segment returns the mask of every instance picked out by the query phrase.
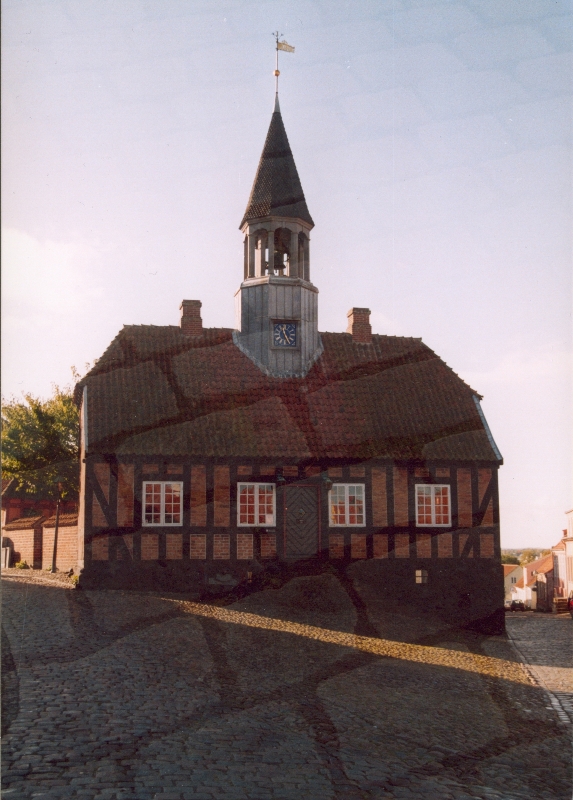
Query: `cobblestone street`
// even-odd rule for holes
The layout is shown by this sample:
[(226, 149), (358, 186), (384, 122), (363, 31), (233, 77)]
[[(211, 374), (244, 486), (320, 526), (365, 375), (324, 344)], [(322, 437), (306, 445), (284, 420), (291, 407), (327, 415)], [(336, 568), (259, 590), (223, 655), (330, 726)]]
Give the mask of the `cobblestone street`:
[[(359, 581), (331, 574), (298, 577), (224, 606), (223, 602), (199, 603), (189, 597), (117, 591), (77, 591), (70, 584), (9, 570), (3, 581), (3, 798), (60, 798), (161, 800), (276, 799), (340, 800), (366, 798), (445, 800), (534, 800), (568, 800), (571, 796), (571, 728), (562, 712), (572, 695), (571, 674), (573, 619), (539, 614), (507, 615), (510, 639), (450, 631), (435, 620), (388, 612)], [(519, 661), (518, 650), (530, 665), (526, 670)]]

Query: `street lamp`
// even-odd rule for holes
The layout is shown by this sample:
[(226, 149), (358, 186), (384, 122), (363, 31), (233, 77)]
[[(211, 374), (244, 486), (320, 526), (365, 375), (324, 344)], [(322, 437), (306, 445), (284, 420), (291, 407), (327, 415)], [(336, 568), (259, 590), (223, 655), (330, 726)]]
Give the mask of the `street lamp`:
[(59, 521), (60, 506), (63, 486), (61, 480), (57, 478), (57, 496), (56, 509), (54, 533), (53, 549), (52, 556), (51, 573), (55, 573), (56, 571), (57, 542)]

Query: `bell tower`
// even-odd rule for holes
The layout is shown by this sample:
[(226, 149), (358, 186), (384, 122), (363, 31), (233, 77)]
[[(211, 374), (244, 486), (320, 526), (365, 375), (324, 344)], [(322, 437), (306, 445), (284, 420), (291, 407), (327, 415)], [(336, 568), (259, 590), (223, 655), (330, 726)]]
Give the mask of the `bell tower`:
[(234, 333), (235, 344), (264, 372), (275, 377), (304, 377), (322, 351), (318, 327), (317, 303), (318, 289), (312, 284), (310, 274), (310, 232), (314, 225), (308, 209), (281, 115), (277, 93), (274, 110), (248, 203), (240, 227), (244, 235), (244, 277), (236, 296), (236, 329)]

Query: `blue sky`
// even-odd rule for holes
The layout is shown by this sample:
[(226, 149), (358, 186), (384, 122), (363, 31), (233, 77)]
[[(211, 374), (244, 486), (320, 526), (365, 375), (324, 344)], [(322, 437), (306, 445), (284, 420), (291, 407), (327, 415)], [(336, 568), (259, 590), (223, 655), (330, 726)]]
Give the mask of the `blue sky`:
[(274, 48), (271, 32), (277, 28), (297, 50), (281, 56), (280, 98), (283, 117), (315, 227), (311, 242), (312, 277), (319, 290), (320, 330), (344, 331), (348, 307), (369, 306), (375, 333), (420, 337), (484, 397), (483, 407), (506, 464), (500, 472), (503, 546), (549, 546), (559, 539), (571, 498), (571, 307), (571, 80), (572, 4), (559, 0), (395, 0), (252, 2), (161, 0), (5, 0), (3, 7), (3, 396), (49, 395), (52, 383), (69, 384), (71, 364), (80, 370), (100, 355), (124, 323), (177, 324), (181, 298), (201, 299), (205, 326), (234, 326), (233, 296), (242, 276), (242, 236), (238, 231), (272, 112)]

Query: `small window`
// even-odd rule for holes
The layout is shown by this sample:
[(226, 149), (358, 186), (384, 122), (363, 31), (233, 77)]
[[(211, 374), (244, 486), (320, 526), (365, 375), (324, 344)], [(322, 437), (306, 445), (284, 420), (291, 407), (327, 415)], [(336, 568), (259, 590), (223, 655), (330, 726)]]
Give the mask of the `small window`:
[(515, 577), (511, 577), (511, 583), (514, 584), (517, 582), (517, 578)]
[(428, 581), (428, 574), (427, 570), (421, 569), (417, 569), (415, 572), (415, 580), (416, 584), (426, 584)]
[(237, 526), (275, 526), (275, 485), (262, 483), (238, 483)]
[(365, 526), (364, 500), (364, 484), (353, 485), (349, 484), (334, 484), (329, 493), (330, 527)]
[(445, 485), (416, 484), (416, 526), (451, 526), (450, 507), (450, 487)]
[(182, 525), (182, 504), (183, 486), (182, 482), (143, 482), (143, 503), (144, 507), (143, 526), (161, 526)]

